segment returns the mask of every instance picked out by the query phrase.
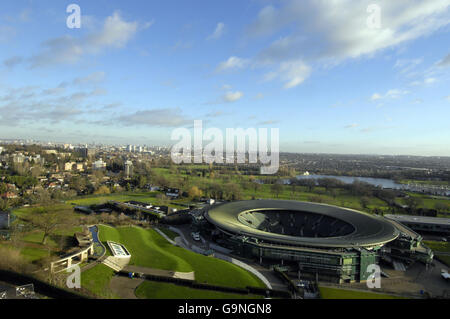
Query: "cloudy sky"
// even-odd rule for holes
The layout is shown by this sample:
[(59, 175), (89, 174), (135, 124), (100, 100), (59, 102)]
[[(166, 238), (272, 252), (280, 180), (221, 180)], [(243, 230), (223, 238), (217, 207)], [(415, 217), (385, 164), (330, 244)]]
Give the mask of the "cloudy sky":
[[(172, 130), (178, 127), (191, 127), (194, 120), (203, 120), (203, 127), (234, 128), (280, 128), (280, 147), (282, 151), (303, 152), (401, 154), (450, 156), (450, 0), (375, 0), (367, 1), (333, 0), (271, 1), (267, 0), (125, 1), (101, 0), (90, 1), (16, 0), (2, 3), (0, 13), (0, 138), (29, 138), (54, 141), (153, 144), (169, 143)], [(66, 7), (75, 2), (81, 9), (81, 28), (68, 29)]]

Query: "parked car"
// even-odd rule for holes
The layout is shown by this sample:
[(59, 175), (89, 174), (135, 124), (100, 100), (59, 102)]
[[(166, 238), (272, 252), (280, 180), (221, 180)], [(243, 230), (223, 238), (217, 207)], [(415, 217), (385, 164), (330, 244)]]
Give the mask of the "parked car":
[(200, 234), (197, 232), (192, 232), (191, 234), (192, 238), (196, 241), (200, 241), (201, 240), (200, 238)]

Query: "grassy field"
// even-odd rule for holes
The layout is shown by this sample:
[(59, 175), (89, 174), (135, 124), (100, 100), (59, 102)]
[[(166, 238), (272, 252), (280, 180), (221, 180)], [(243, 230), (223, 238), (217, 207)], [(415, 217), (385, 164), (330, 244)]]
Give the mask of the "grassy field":
[(424, 241), (425, 245), (427, 246), (435, 252), (450, 252), (450, 244), (449, 242), (431, 241)]
[[(37, 207), (29, 206), (27, 207), (21, 207), (14, 210), (13, 209), (13, 214), (18, 217), (18, 221), (17, 219), (16, 222), (20, 222), (20, 220), (26, 219), (33, 211)], [(73, 208), (69, 205), (67, 204), (61, 203), (59, 204), (55, 204), (47, 206), (41, 206), (44, 208), (48, 211), (50, 212), (55, 211), (59, 211), (66, 210), (72, 212), (73, 212)]]
[[(448, 207), (446, 211), (450, 211), (450, 201), (448, 198), (436, 196), (426, 195), (422, 194), (410, 193), (406, 193), (410, 196), (420, 198), (423, 202), (418, 207), (420, 208), (435, 209), (435, 205), (438, 203), (442, 204)], [(402, 204), (406, 204), (406, 200), (403, 198), (396, 200), (398, 201)]]
[(246, 295), (227, 293), (197, 289), (186, 287), (168, 283), (152, 282), (146, 281), (139, 286), (136, 290), (136, 297), (143, 299), (262, 299), (262, 296)]
[(320, 292), (322, 299), (404, 299), (404, 298), (392, 295), (378, 293), (364, 292), (352, 290), (339, 289), (335, 288), (323, 287), (319, 287)]
[(414, 184), (427, 185), (450, 186), (450, 181), (444, 181), (422, 180), (400, 180), (399, 183), (404, 184)]
[(112, 269), (102, 264), (100, 264), (88, 270), (82, 272), (81, 277), (81, 287), (101, 298), (119, 298), (110, 291), (109, 287), (109, 283), (114, 273)]
[[(41, 244), (44, 236), (43, 231), (33, 230), (21, 234), (18, 240), (14, 243), (8, 242), (0, 243), (0, 245), (11, 248), (20, 250), (21, 255), (29, 262), (36, 262), (53, 254), (58, 251), (69, 243), (75, 232), (81, 231), (81, 227), (76, 226), (68, 229), (55, 231), (55, 233), (49, 236), (45, 245)], [(32, 208), (23, 208), (19, 210), (20, 218), (26, 217), (32, 212)], [(16, 220), (15, 223), (23, 223), (19, 220)], [(58, 208), (51, 208), (56, 209)]]
[[(126, 246), (132, 256), (130, 264), (144, 267), (185, 272), (195, 271), (195, 279), (199, 282), (231, 287), (239, 287), (243, 288), (247, 286), (266, 287), (257, 277), (241, 268), (230, 263), (191, 252), (182, 248), (171, 245), (159, 234), (155, 230), (136, 227), (122, 227), (116, 228), (99, 225), (99, 238), (106, 245), (107, 240), (118, 242)], [(98, 265), (82, 273), (82, 286), (101, 298), (115, 298), (108, 291), (109, 283), (114, 271), (103, 265)], [(153, 285), (144, 285), (140, 290), (140, 297), (157, 298), (173, 298), (191, 296), (191, 298), (211, 298), (212, 292), (206, 292), (168, 284), (161, 284)], [(233, 297), (217, 293), (217, 298)], [(173, 292), (179, 288), (181, 292)]]
[(199, 282), (234, 287), (244, 287), (248, 286), (265, 287), (263, 283), (254, 275), (235, 265), (218, 259), (197, 254), (182, 248), (174, 246), (169, 243), (153, 229), (145, 229), (137, 227), (123, 227), (115, 228), (104, 226), (100, 226), (100, 239), (103, 241), (110, 240), (124, 244), (130, 252), (132, 256), (130, 264), (152, 268), (185, 272), (195, 271), (196, 280)]
[[(116, 193), (105, 195), (94, 195), (68, 200), (67, 203), (68, 204), (80, 205), (87, 206), (95, 204), (102, 204), (108, 201), (116, 201), (120, 202), (133, 201), (131, 200), (151, 203), (156, 206), (161, 205), (168, 205), (156, 197), (160, 192), (153, 191), (155, 192), (135, 192)], [(170, 201), (168, 206), (175, 208), (185, 208), (185, 206), (178, 204), (183, 203), (188, 201), (185, 200), (176, 200), (174, 201)]]

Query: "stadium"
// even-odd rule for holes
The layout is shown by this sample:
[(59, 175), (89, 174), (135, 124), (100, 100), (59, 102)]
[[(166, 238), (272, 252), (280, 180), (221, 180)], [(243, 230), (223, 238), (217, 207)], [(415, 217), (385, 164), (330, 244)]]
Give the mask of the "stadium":
[(368, 265), (378, 264), (381, 259), (390, 262), (402, 262), (407, 264), (418, 260), (426, 263), (432, 261), (432, 252), (421, 244), (421, 236), (396, 222), (382, 217), (344, 208), (328, 205), (305, 202), (278, 200), (251, 200), (249, 201), (237, 201), (211, 206), (205, 211), (202, 229), (210, 234), (215, 242), (246, 258), (253, 258), (262, 263), (280, 266), (300, 272), (303, 276), (339, 283), (364, 281), (371, 273), (366, 272)]

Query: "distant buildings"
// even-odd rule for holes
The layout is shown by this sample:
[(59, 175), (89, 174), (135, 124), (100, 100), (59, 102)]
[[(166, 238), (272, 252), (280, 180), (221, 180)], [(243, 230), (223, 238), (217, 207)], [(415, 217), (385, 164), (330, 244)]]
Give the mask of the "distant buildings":
[(94, 162), (93, 165), (93, 170), (105, 170), (106, 168), (106, 163), (101, 159), (99, 160)]
[(124, 171), (126, 178), (128, 178), (132, 176), (132, 171), (133, 167), (132, 167), (133, 165), (131, 161), (126, 161), (124, 165)]
[(128, 153), (129, 152), (133, 152), (138, 153), (148, 152), (148, 148), (144, 146), (145, 147), (141, 146), (131, 145), (127, 145), (126, 149)]
[(13, 163), (16, 164), (20, 164), (24, 162), (25, 161), (25, 157), (22, 153), (18, 153), (13, 155)]
[(167, 197), (175, 199), (175, 198), (179, 198), (180, 194), (180, 190), (178, 189), (172, 188), (168, 188), (165, 190), (165, 194)]
[(80, 155), (80, 156), (84, 158), (88, 158), (94, 156), (95, 156), (96, 152), (95, 149), (89, 149), (86, 145), (86, 147), (77, 148), (76, 150)]
[(66, 162), (64, 165), (64, 170), (66, 171), (70, 171), (75, 170), (80, 172), (84, 171), (84, 164), (82, 163), (70, 162)]

